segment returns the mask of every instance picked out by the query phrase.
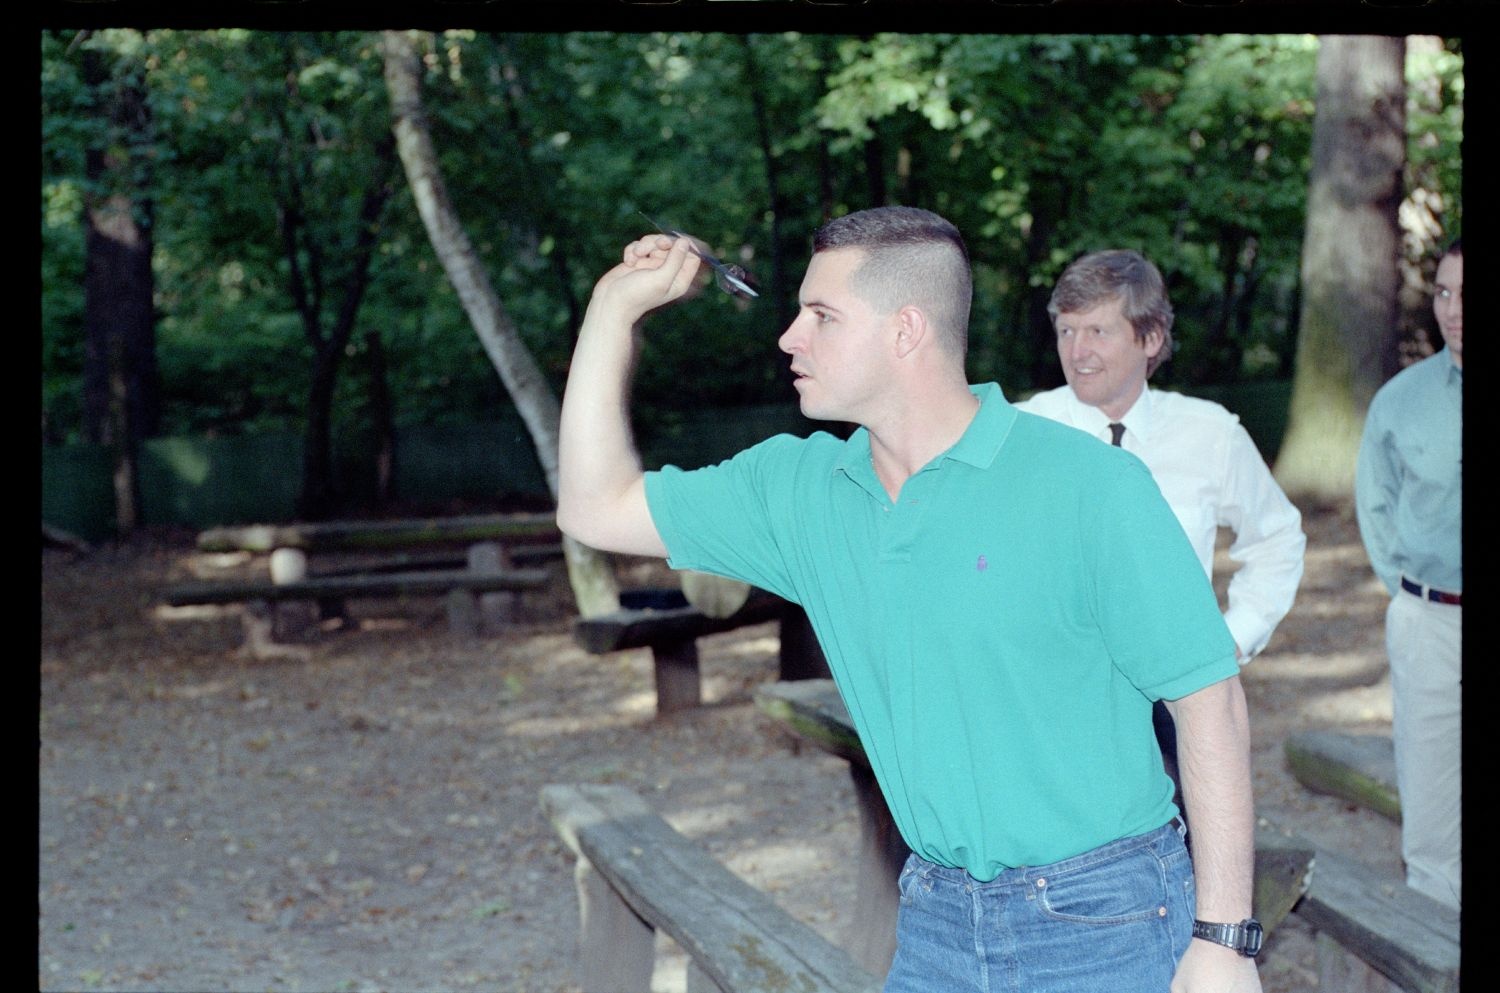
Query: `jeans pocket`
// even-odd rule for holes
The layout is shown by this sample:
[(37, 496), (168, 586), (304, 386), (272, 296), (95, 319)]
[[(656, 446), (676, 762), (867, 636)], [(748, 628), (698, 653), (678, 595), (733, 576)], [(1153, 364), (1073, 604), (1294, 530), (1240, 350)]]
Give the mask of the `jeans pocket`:
[(917, 891), (930, 891), (931, 885), (927, 864), (914, 855), (909, 855), (898, 877), (897, 884), (900, 904), (908, 903), (916, 895)]
[(1165, 916), (1167, 903), (1161, 862), (1149, 848), (1139, 847), (1106, 861), (1037, 879), (1035, 883), (1039, 907), (1046, 916), (1056, 920), (1087, 924), (1114, 925), (1157, 919)]

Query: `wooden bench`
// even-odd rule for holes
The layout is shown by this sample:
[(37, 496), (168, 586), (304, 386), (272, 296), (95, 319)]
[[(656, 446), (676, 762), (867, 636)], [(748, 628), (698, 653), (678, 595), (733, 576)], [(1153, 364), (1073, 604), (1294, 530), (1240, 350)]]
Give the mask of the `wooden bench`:
[(727, 869), (700, 846), (681, 835), (628, 788), (608, 785), (549, 785), (541, 791), (541, 806), (575, 859), (575, 879), (580, 911), (579, 952), (582, 989), (587, 993), (650, 993), (657, 929), (669, 935), (688, 956), (688, 993), (876, 993), (878, 982), (807, 925), (795, 919), (764, 894)]
[[(799, 740), (847, 760), (859, 813), (860, 837), (855, 854), (856, 898), (846, 944), (857, 963), (872, 974), (884, 977), (895, 951), (895, 926), (899, 895), (896, 880), (909, 852), (899, 834), (843, 701), (831, 680), (814, 679), (791, 683), (768, 684), (754, 691), (758, 709)], [(1269, 934), (1304, 897), (1315, 856), (1311, 844), (1266, 830), (1257, 832), (1254, 913)]]
[(856, 894), (845, 944), (856, 962), (872, 973), (884, 978), (895, 951), (895, 920), (899, 897), (896, 880), (910, 852), (894, 823), (844, 703), (830, 678), (760, 686), (755, 693), (756, 707), (798, 738), (848, 761), (859, 816), (860, 832), (854, 855)]
[[(728, 617), (711, 617), (689, 604), (676, 591), (654, 591), (659, 600), (656, 606), (631, 606), (616, 612), (573, 621), (574, 641), (592, 655), (644, 647), (652, 650), (658, 715), (697, 706), (702, 701), (697, 638), (769, 621), (780, 622), (780, 679), (794, 680), (828, 676), (827, 664), (801, 608), (767, 592), (753, 589), (742, 607)], [(624, 593), (622, 603), (630, 604), (631, 593)]]
[[(450, 629), (464, 638), (500, 630), (512, 615), (520, 592), (546, 585), (545, 573), (517, 567), (518, 562), (535, 562), (561, 553), (561, 537), (552, 514), (491, 514), (421, 519), (359, 520), (217, 527), (200, 532), (196, 547), (206, 553), (246, 552), (269, 553), (272, 581), (280, 590), (266, 597), (264, 583), (185, 584), (168, 591), (167, 604), (244, 602), (247, 650), (258, 657), (307, 654), (302, 649), (278, 647), (278, 641), (310, 626), (315, 620), (343, 619), (346, 598), (392, 597), (436, 593), (447, 594)], [(339, 564), (312, 566), (308, 557), (338, 555)], [(484, 574), (492, 579), (458, 579), (467, 574)], [(450, 549), (468, 546), (462, 559)]]
[[(310, 575), (315, 577), (426, 571), (433, 570), (462, 570), (470, 567), (469, 555), (449, 551), (419, 552), (400, 552), (374, 557), (358, 557), (333, 566), (310, 569)], [(505, 551), (512, 564), (519, 565), (533, 565), (560, 558), (563, 554), (561, 543), (530, 544), (507, 547)]]
[(1284, 750), (1287, 766), (1297, 780), (1313, 791), (1339, 797), (1367, 808), (1397, 822), (1401, 819), (1400, 802), (1396, 786), (1393, 743), (1389, 735), (1354, 735), (1317, 730), (1294, 734), (1287, 739)]
[(1460, 974), (1460, 913), (1405, 885), (1404, 881), (1346, 856), (1320, 849), (1315, 853), (1309, 888), (1293, 911), (1313, 929), (1317, 947), (1318, 989), (1359, 993), (1458, 993)]
[(245, 603), (246, 650), (258, 657), (306, 655), (300, 651), (278, 647), (275, 605), (290, 602), (313, 603), (342, 602), (346, 599), (446, 595), (450, 631), (461, 637), (474, 637), (483, 630), (486, 609), (483, 598), (491, 594), (536, 589), (550, 583), (550, 573), (543, 568), (484, 571), (471, 569), (431, 570), (312, 577), (279, 582), (274, 579), (205, 581), (176, 584), (163, 589), (158, 597), (169, 606)]

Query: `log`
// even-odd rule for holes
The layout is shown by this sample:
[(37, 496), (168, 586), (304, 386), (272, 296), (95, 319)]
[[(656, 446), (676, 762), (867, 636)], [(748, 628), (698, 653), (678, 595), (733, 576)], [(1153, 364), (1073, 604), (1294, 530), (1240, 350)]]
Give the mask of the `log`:
[(1327, 731), (1308, 731), (1291, 735), (1283, 746), (1287, 764), (1294, 777), (1314, 791), (1343, 798), (1398, 822), (1401, 818), (1399, 795), (1396, 788), (1393, 743), (1386, 735), (1353, 735)]

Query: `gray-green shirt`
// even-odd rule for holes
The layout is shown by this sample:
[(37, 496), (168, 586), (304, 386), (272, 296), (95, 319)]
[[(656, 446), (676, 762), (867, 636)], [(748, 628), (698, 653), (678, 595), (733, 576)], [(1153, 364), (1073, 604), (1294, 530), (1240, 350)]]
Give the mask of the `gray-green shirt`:
[(1356, 506), (1361, 534), (1374, 571), (1394, 596), (1401, 576), (1452, 593), (1462, 593), (1462, 371), (1446, 348), (1398, 373), (1378, 391), (1368, 410), (1357, 463)]

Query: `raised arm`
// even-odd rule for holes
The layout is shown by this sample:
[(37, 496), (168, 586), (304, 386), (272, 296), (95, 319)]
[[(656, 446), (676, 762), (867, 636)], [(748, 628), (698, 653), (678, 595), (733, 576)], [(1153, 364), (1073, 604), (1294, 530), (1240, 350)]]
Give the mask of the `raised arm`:
[[(1196, 882), (1196, 917), (1202, 921), (1235, 924), (1251, 916), (1254, 864), (1254, 822), (1247, 709), (1239, 677), (1235, 675), (1167, 704), (1177, 726), (1180, 771)], [(1171, 993), (1260, 993), (1261, 987), (1254, 961), (1232, 950), (1198, 939), (1192, 939), (1171, 985)]]
[(630, 382), (638, 349), (636, 327), (648, 312), (682, 297), (693, 285), (700, 263), (686, 239), (652, 235), (626, 246), (622, 262), (603, 275), (596, 284), (579, 335), (564, 395), (560, 426), (558, 523), (561, 530), (586, 545), (606, 551), (664, 557), (667, 553), (646, 505), (642, 467), (630, 429), (629, 404)]

